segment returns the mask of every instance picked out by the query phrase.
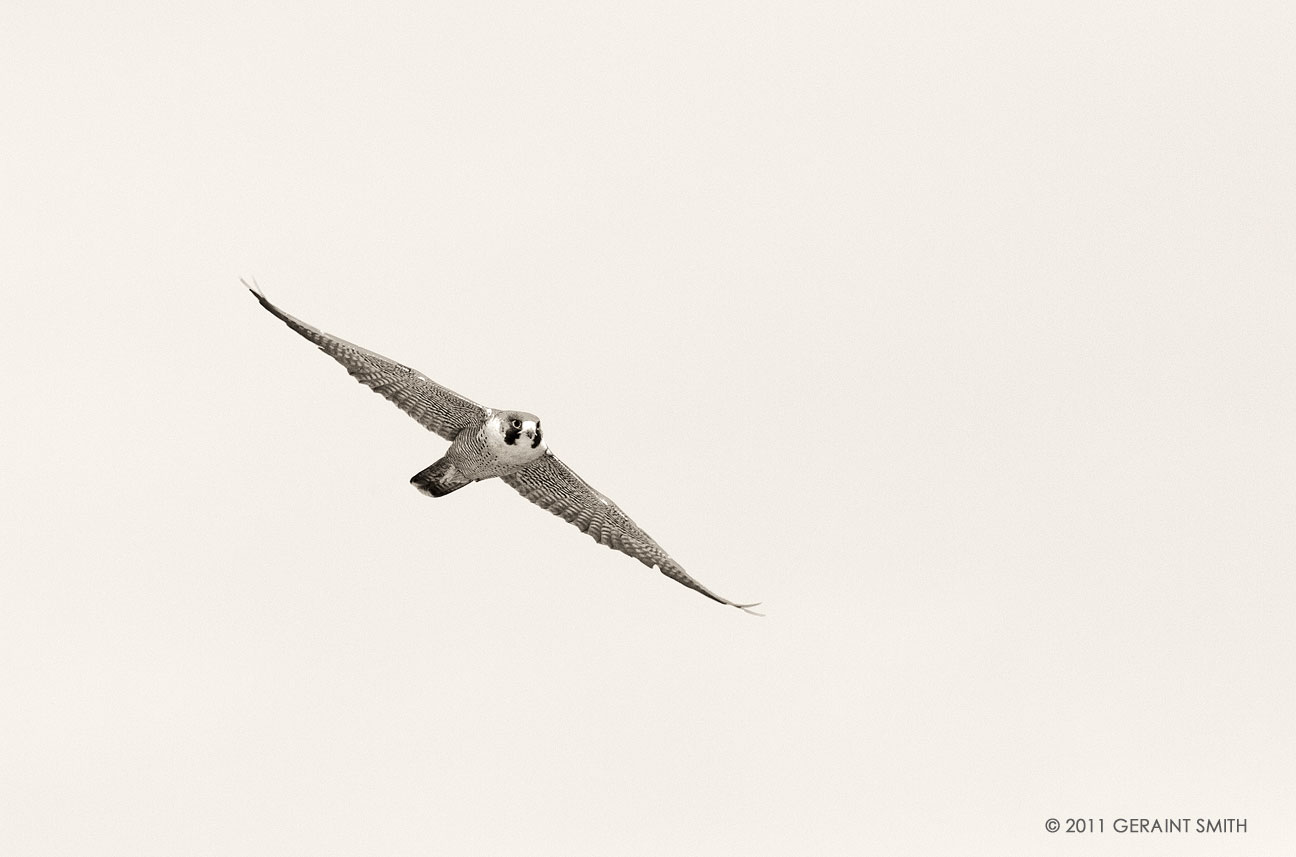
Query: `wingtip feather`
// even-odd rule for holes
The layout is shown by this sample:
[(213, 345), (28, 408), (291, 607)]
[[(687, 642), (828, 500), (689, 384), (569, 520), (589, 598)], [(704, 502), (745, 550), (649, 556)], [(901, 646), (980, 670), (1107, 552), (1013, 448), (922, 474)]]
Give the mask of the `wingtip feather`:
[(240, 281), (262, 304), (266, 303), (266, 299), (254, 277), (250, 284), (246, 278), (240, 277)]

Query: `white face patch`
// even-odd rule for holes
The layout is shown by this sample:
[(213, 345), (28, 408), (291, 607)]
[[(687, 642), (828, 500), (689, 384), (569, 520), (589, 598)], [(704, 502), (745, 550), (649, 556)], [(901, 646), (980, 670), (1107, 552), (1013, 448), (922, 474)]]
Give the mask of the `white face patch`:
[(524, 443), (527, 447), (536, 449), (542, 452), (547, 448), (544, 443), (539, 420), (523, 420), (521, 435), (517, 441), (520, 444)]

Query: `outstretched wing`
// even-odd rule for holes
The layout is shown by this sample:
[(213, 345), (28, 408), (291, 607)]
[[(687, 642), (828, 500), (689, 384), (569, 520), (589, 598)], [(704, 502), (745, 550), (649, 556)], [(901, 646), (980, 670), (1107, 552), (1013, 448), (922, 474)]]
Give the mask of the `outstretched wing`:
[(501, 478), (525, 498), (569, 522), (602, 544), (632, 556), (651, 568), (655, 565), (666, 576), (720, 603), (752, 612), (749, 608), (757, 604), (737, 604), (717, 595), (695, 580), (613, 502), (588, 484), (549, 451), (543, 456), (524, 468)]
[(432, 381), (421, 373), (380, 355), (323, 332), (285, 313), (269, 302), (259, 290), (243, 281), (264, 308), (345, 367), (352, 376), (392, 402), (428, 429), (448, 440), (453, 440), (464, 427), (480, 423), (490, 413), (488, 409)]

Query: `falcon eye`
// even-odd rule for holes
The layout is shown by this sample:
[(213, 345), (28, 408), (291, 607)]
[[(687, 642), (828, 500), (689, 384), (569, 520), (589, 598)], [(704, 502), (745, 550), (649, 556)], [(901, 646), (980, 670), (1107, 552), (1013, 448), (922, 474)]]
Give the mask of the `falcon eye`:
[(519, 429), (522, 427), (522, 421), (518, 419), (512, 419), (512, 427)]

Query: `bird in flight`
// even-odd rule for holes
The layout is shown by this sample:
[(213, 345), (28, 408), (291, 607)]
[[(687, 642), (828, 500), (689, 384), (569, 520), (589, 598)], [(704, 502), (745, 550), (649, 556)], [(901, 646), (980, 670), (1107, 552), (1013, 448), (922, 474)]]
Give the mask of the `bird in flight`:
[(666, 551), (607, 497), (590, 486), (546, 447), (539, 417), (527, 412), (486, 408), (440, 385), (419, 372), (390, 359), (333, 336), (292, 317), (268, 301), (260, 289), (242, 280), (263, 308), (345, 367), (352, 376), (396, 405), (429, 430), (452, 442), (445, 456), (413, 476), (410, 481), (420, 492), (439, 498), (472, 483), (498, 476), (526, 499), (571, 523), (601, 544), (620, 551), (714, 601), (752, 613), (753, 604), (739, 604), (719, 596), (690, 576)]

